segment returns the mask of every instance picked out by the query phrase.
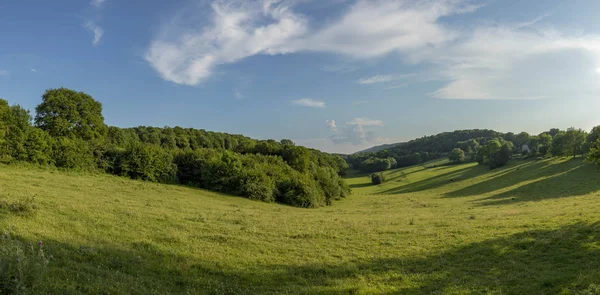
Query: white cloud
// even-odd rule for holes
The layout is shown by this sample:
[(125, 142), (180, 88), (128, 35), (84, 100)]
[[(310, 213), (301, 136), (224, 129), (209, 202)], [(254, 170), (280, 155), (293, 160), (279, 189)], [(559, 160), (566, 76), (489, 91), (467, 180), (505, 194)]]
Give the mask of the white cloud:
[(437, 98), (458, 99), (517, 99), (562, 98), (571, 97), (591, 93), (600, 93), (600, 87), (591, 73), (600, 65), (600, 36), (586, 36), (570, 37), (555, 31), (544, 31), (506, 25), (501, 27), (497, 25), (490, 27), (479, 27), (457, 44), (448, 47), (444, 50), (433, 50), (420, 57), (440, 66), (440, 78), (447, 80), (448, 84), (429, 95)]
[(362, 78), (356, 81), (356, 83), (366, 85), (370, 84), (383, 83), (400, 80), (403, 79), (410, 77), (415, 76), (415, 74), (403, 74), (401, 75), (377, 75), (370, 77), (366, 78)]
[[(446, 84), (430, 93), (431, 97), (443, 99), (529, 99), (589, 96), (600, 95), (600, 84), (595, 73), (600, 67), (600, 36), (567, 34), (553, 29), (545, 23), (549, 19), (548, 15), (517, 23), (495, 23), (476, 21), (455, 27), (450, 23), (441, 23), (440, 18), (476, 11), (480, 7), (469, 0), (359, 0), (346, 4), (337, 16), (322, 22), (301, 14), (295, 5), (301, 0), (215, 0), (210, 7), (208, 17), (199, 17), (200, 21), (181, 18), (167, 22), (162, 31), (152, 41), (146, 53), (146, 59), (163, 79), (181, 84), (195, 85), (207, 80), (220, 65), (235, 63), (250, 56), (284, 54), (304, 52), (332, 53), (359, 60), (368, 60), (393, 53), (405, 63), (428, 65), (429, 78)], [(401, 78), (394, 75), (377, 75), (355, 81), (360, 84), (390, 83)], [(344, 71), (344, 67), (324, 66), (323, 71)], [(389, 85), (386, 89), (397, 89), (408, 84)]]
[(351, 121), (346, 123), (347, 124), (353, 125), (370, 126), (383, 126), (383, 122), (380, 120), (373, 120), (366, 118), (356, 118)]
[(378, 75), (367, 78), (362, 78), (357, 81), (356, 82), (356, 83), (361, 84), (369, 84), (382, 83), (392, 81), (394, 80), (394, 77), (391, 75)]
[(317, 101), (310, 98), (302, 98), (304, 99), (295, 100), (291, 102), (292, 104), (296, 105), (309, 107), (316, 108), (325, 108), (326, 106), (325, 102), (321, 101)]
[(308, 18), (294, 11), (295, 1), (273, 0), (252, 1), (232, 0), (217, 0), (212, 3), (208, 26), (197, 20), (187, 21), (176, 19), (167, 23), (163, 28), (163, 32), (153, 40), (146, 54), (146, 59), (163, 79), (179, 84), (196, 85), (209, 78), (218, 65), (233, 63), (250, 56), (261, 54), (269, 55), (299, 52), (331, 52), (359, 58), (371, 58), (389, 53), (416, 50), (426, 47), (435, 47), (456, 38), (457, 34), (436, 22), (440, 17), (472, 11), (477, 7), (464, 4), (461, 0), (445, 1), (411, 1), (381, 0), (377, 1), (359, 0), (348, 8), (341, 17), (318, 28), (310, 27)]
[(98, 8), (106, 1), (104, 0), (92, 0), (90, 3), (90, 5), (94, 6), (94, 7)]
[(337, 128), (335, 120), (326, 120), (326, 124), (331, 130), (335, 132), (336, 130), (337, 132)]
[(33, 68), (31, 68), (30, 71), (35, 73), (36, 71), (37, 73), (37, 70)]
[(600, 67), (596, 69), (596, 73), (599, 73), (600, 75)]
[(7, 76), (9, 73), (7, 70), (0, 70), (0, 76)]
[(341, 127), (332, 128), (329, 126), (329, 122), (334, 122), (333, 120), (327, 121), (328, 125), (335, 133), (334, 135), (329, 138), (334, 144), (346, 144), (359, 145), (370, 144), (385, 141), (386, 138), (378, 137), (373, 130), (365, 130), (365, 127), (374, 127), (383, 126), (383, 122), (380, 120), (375, 120), (364, 118), (356, 118), (351, 121), (347, 122)]
[(90, 21), (85, 24), (85, 28), (92, 32), (94, 34), (94, 38), (92, 42), (93, 45), (97, 45), (101, 40), (101, 39), (103, 36), (104, 32), (103, 28), (97, 25), (93, 22)]
[(241, 92), (237, 91), (234, 94), (235, 98), (239, 100), (244, 98), (244, 96)]

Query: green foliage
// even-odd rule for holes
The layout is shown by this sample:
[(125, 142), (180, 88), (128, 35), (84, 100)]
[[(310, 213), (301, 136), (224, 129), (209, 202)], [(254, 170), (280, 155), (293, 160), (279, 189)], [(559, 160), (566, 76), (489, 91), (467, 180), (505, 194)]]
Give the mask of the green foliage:
[(174, 181), (176, 176), (176, 166), (173, 162), (173, 155), (157, 146), (144, 144), (133, 144), (115, 157), (115, 162), (112, 169), (115, 174), (129, 177), (133, 179), (140, 179), (149, 181), (170, 183)]
[(373, 185), (377, 185), (381, 184), (385, 182), (385, 178), (384, 174), (380, 172), (381, 173), (375, 173), (371, 174), (371, 182)]
[(60, 168), (88, 170), (89, 171), (96, 170), (96, 159), (88, 142), (82, 139), (77, 138), (59, 137), (53, 141), (53, 157), (55, 165)]
[(65, 88), (47, 90), (42, 97), (42, 103), (36, 107), (35, 125), (48, 132), (51, 136), (58, 137), (66, 137), (77, 138), (85, 140), (100, 139), (105, 137), (107, 130), (102, 113), (102, 107), (101, 103), (93, 99), (90, 95)]
[(390, 157), (386, 158), (371, 158), (367, 159), (360, 164), (359, 169), (361, 171), (367, 173), (372, 172), (376, 172), (388, 170), (392, 168), (395, 168), (397, 163), (395, 159)]
[(583, 154), (585, 141), (586, 141), (586, 132), (580, 129), (569, 128), (566, 132), (562, 131), (556, 134), (553, 139), (552, 144), (551, 152), (553, 156), (573, 156), (574, 159), (577, 154)]
[(587, 157), (587, 161), (592, 163), (595, 164), (600, 170), (600, 139), (597, 139), (595, 143), (591, 147)]
[(308, 177), (307, 175), (297, 174), (283, 180), (277, 184), (278, 193), (276, 197), (278, 202), (293, 206), (307, 208), (313, 208), (326, 205), (326, 199), (324, 195), (320, 190), (316, 182)]
[(448, 158), (450, 161), (456, 164), (462, 163), (465, 159), (465, 153), (462, 149), (458, 148), (455, 148), (449, 153)]
[(50, 165), (54, 164), (53, 151), (52, 152), (53, 144), (53, 139), (48, 133), (41, 129), (32, 127), (28, 127), (26, 135), (26, 139), (24, 143), (24, 153), (19, 156), (19, 159), (22, 160), (41, 165)]
[(484, 146), (479, 149), (477, 156), (477, 160), (479, 164), (486, 164), (492, 169), (498, 168), (506, 165), (512, 157), (514, 146), (511, 141), (506, 141), (501, 138), (496, 138), (487, 142)]

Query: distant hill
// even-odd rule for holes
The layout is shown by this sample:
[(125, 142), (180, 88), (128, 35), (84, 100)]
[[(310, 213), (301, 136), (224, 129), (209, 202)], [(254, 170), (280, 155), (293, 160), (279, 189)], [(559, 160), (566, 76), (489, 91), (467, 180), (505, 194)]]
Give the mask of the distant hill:
[(392, 147), (403, 143), (393, 143), (391, 144), (386, 144), (375, 146), (372, 147), (367, 149), (356, 152), (353, 154), (364, 153), (375, 153)]

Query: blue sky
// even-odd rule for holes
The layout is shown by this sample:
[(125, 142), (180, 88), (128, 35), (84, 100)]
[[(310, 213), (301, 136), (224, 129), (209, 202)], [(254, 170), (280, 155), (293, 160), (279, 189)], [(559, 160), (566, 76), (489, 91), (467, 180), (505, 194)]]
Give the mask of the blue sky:
[(124, 127), (143, 125), (191, 127), (245, 135), (257, 138), (291, 139), (300, 144), (332, 152), (348, 153), (381, 143), (397, 142), (457, 129), (488, 128), (503, 131), (538, 133), (553, 127), (564, 128), (572, 126), (588, 129), (600, 123), (600, 24), (597, 20), (600, 2), (595, 0), (500, 1), (436, 0), (413, 1), (391, 0), (276, 0), (152, 1), (130, 0), (56, 1), (4, 0), (0, 5), (0, 97), (33, 110), (45, 89), (63, 86), (88, 93), (103, 103), (106, 124)]

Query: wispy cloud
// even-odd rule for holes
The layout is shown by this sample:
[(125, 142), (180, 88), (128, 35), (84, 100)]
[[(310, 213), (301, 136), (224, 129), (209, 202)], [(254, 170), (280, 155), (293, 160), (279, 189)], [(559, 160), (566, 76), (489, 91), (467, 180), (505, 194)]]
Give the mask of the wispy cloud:
[[(297, 3), (305, 1), (283, 0), (244, 1), (240, 0), (215, 0), (208, 10), (208, 15), (202, 18), (169, 20), (151, 42), (144, 57), (163, 79), (181, 84), (196, 85), (209, 79), (219, 65), (235, 63), (250, 56), (261, 55), (291, 54), (301, 52), (331, 53), (357, 60), (368, 60), (394, 53), (401, 61), (415, 65), (426, 65), (431, 74), (430, 78), (444, 84), (430, 93), (431, 97), (443, 99), (519, 99), (573, 97), (580, 95), (600, 95), (600, 86), (596, 72), (600, 65), (600, 35), (586, 34), (572, 35), (553, 28), (550, 24), (540, 25), (551, 17), (545, 15), (518, 23), (496, 23), (474, 22), (456, 27), (440, 19), (450, 16), (474, 12), (482, 6), (468, 0), (429, 0), (419, 1), (397, 0), (358, 0), (342, 5), (337, 17), (319, 23), (299, 12)], [(389, 74), (362, 78), (355, 82), (364, 85), (394, 82), (398, 76)], [(386, 89), (402, 88), (407, 83), (394, 83)], [(338, 71), (344, 68), (324, 67), (324, 71)]]
[(477, 8), (462, 1), (433, 1), (431, 6), (420, 2), (388, 0), (375, 1), (359, 0), (349, 6), (340, 17), (315, 30), (309, 24), (309, 19), (294, 10), (296, 1), (275, 1), (271, 0), (253, 1), (220, 0), (212, 2), (208, 25), (196, 19), (188, 20), (177, 19), (164, 24), (162, 32), (152, 41), (145, 58), (163, 79), (180, 84), (195, 85), (209, 78), (217, 66), (236, 62), (247, 57), (261, 54), (265, 55), (286, 54), (303, 51), (336, 53), (358, 58), (371, 58), (394, 52), (403, 52), (435, 47), (457, 38), (457, 33), (437, 23), (438, 18), (446, 16), (473, 11)]
[(395, 80), (394, 79), (392, 75), (377, 75), (375, 76), (374, 76), (366, 78), (362, 78), (356, 81), (356, 83), (361, 84), (369, 84), (382, 83), (387, 82)]
[[(87, 22), (83, 24), (84, 28), (93, 33), (92, 45), (97, 46), (100, 42), (104, 34), (104, 30), (101, 26), (96, 23), (98, 22), (91, 20), (95, 18), (88, 18)], [(90, 4), (94, 9), (92, 10), (95, 15), (96, 13), (96, 19), (100, 16), (100, 9), (103, 4), (106, 0), (91, 0)]]
[(376, 133), (372, 130), (365, 130), (365, 128), (374, 127), (379, 127), (383, 126), (383, 122), (380, 120), (376, 120), (365, 118), (356, 118), (351, 121), (347, 122), (338, 128), (336, 125), (334, 120), (330, 120), (326, 121), (327, 125), (335, 134), (328, 138), (335, 144), (349, 144), (356, 145), (376, 143), (376, 142), (385, 141), (385, 138), (376, 136)]
[(90, 3), (91, 6), (98, 8), (102, 6), (102, 4), (106, 1), (104, 0), (92, 0)]
[(7, 76), (9, 73), (7, 70), (0, 70), (0, 76)]
[(335, 120), (326, 120), (326, 124), (331, 130), (335, 132), (336, 130), (337, 132), (337, 126)]
[(304, 99), (295, 100), (291, 102), (292, 104), (296, 105), (309, 107), (316, 108), (325, 108), (326, 106), (325, 102), (321, 101), (314, 100), (310, 98), (302, 98)]
[(356, 118), (351, 121), (346, 123), (347, 124), (353, 125), (370, 126), (383, 126), (383, 121), (379, 120), (374, 120), (366, 118)]
[(34, 68), (31, 68), (30, 71), (35, 73), (36, 72), (38, 71)]
[(237, 91), (233, 93), (235, 94), (234, 95), (236, 99), (240, 100), (244, 98), (244, 96), (241, 92)]
[(94, 46), (99, 44), (100, 41), (104, 34), (104, 29), (101, 27), (90, 21), (85, 24), (85, 28), (92, 32), (94, 35), (94, 37), (92, 43)]
[(407, 74), (393, 75), (389, 74), (387, 75), (377, 75), (365, 78), (362, 78), (356, 81), (356, 83), (366, 85), (372, 84), (383, 83), (400, 80), (410, 77), (415, 76), (415, 74)]

